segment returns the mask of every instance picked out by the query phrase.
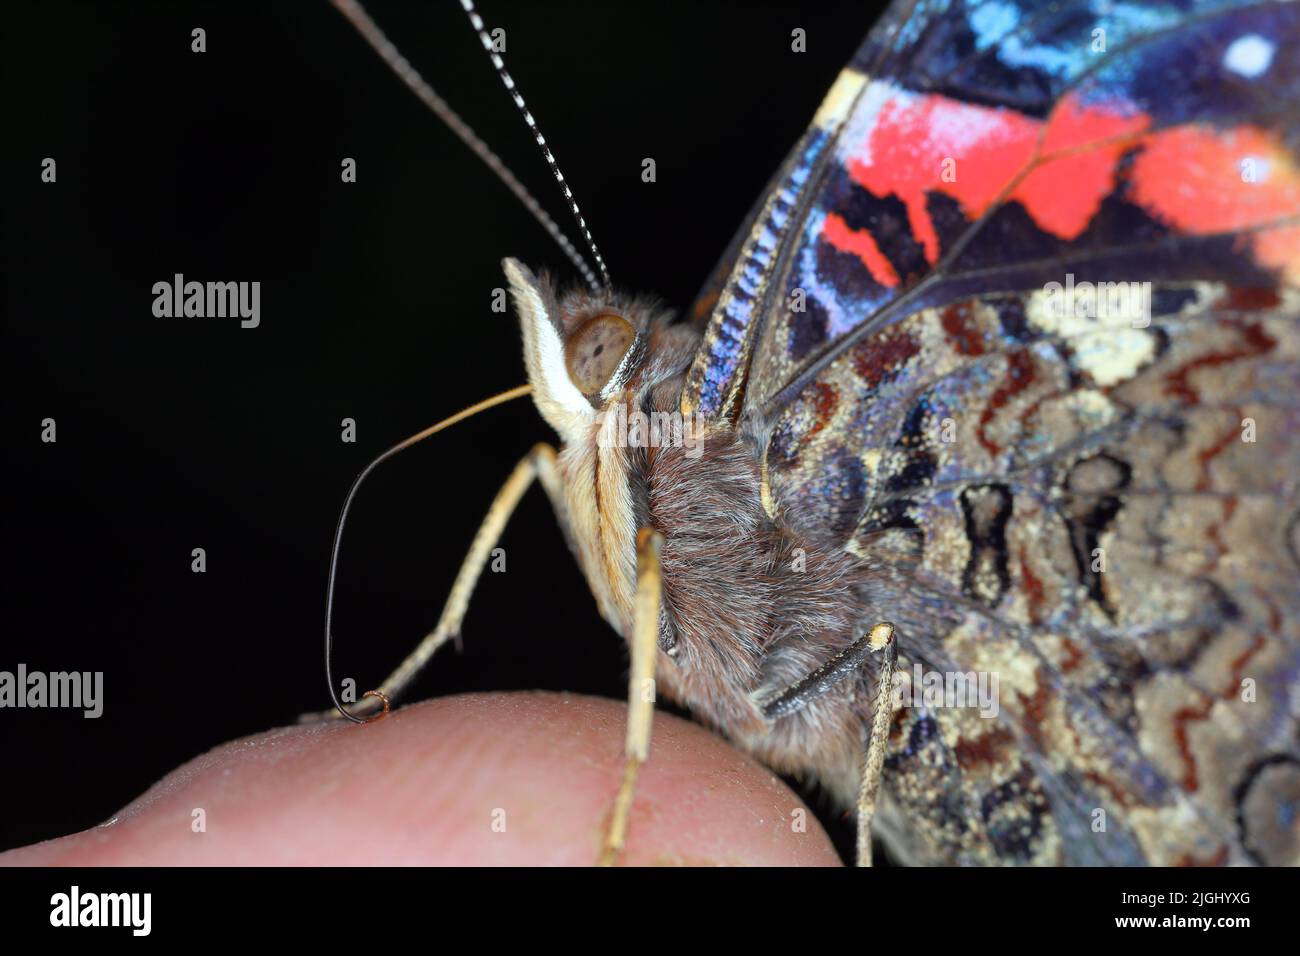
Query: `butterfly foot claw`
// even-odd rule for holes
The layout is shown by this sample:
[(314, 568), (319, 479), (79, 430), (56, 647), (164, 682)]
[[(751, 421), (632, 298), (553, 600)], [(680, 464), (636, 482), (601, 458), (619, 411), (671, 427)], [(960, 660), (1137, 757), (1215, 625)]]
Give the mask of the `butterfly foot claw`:
[(362, 699), (371, 698), (376, 698), (381, 702), (382, 708), (381, 712), (371, 714), (363, 718), (363, 722), (368, 723), (380, 719), (389, 714), (391, 706), (390, 698), (382, 692), (378, 690), (369, 690), (362, 695)]

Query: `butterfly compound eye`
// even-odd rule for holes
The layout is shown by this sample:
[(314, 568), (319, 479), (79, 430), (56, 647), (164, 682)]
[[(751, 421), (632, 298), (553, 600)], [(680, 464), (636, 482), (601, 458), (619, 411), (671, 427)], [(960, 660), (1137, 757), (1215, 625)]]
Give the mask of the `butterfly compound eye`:
[(586, 395), (598, 394), (614, 374), (635, 338), (635, 331), (628, 321), (615, 314), (604, 314), (591, 319), (572, 336), (566, 345), (566, 363), (569, 376), (577, 388)]

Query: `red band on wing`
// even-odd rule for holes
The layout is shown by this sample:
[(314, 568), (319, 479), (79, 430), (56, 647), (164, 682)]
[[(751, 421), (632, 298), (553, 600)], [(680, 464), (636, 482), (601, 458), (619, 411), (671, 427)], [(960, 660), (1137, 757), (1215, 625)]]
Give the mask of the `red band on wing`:
[[(1225, 130), (1191, 125), (1149, 132), (1150, 117), (1126, 103), (1086, 102), (1077, 97), (1064, 97), (1045, 122), (1009, 110), (973, 105), (940, 96), (893, 91), (859, 142), (848, 144), (846, 167), (852, 179), (876, 196), (896, 195), (906, 207), (909, 227), (931, 265), (940, 259), (939, 240), (925, 204), (929, 193), (941, 193), (956, 199), (968, 219), (975, 220), (1000, 201), (1017, 200), (1043, 231), (1069, 241), (1081, 235), (1116, 186), (1120, 159), (1127, 150), (1140, 146), (1129, 176), (1133, 185), (1128, 197), (1154, 217), (1189, 235), (1254, 228), (1276, 219), (1280, 210), (1300, 210), (1300, 174), (1284, 146), (1272, 135), (1247, 125)], [(828, 215), (822, 235), (835, 248), (858, 255), (879, 284), (896, 287), (898, 275), (868, 230), (850, 230), (841, 217)], [(1300, 275), (1300, 229), (1284, 228), (1262, 233), (1252, 239), (1252, 249), (1260, 263)]]
[(822, 230), (822, 237), (833, 247), (841, 251), (851, 253), (859, 257), (877, 282), (881, 285), (892, 288), (899, 284), (899, 278), (892, 265), (880, 250), (873, 236), (867, 229), (855, 230), (851, 229), (842, 217), (834, 213), (829, 213), (826, 218)]
[[(1248, 230), (1277, 221), (1280, 212), (1300, 210), (1300, 174), (1290, 156), (1274, 135), (1246, 125), (1220, 131), (1208, 126), (1189, 125), (1160, 131), (1147, 137), (1131, 171), (1131, 198), (1161, 220), (1189, 235)], [(1294, 277), (1300, 277), (1300, 229), (1290, 227), (1256, 233), (1251, 239), (1253, 252), (1262, 265), (1281, 269)]]

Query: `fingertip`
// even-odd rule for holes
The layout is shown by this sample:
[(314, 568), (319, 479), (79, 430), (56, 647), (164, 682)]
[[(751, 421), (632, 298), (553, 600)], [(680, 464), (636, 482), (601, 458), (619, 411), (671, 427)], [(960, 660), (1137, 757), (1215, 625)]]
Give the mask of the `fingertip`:
[[(614, 701), (563, 694), (514, 693), (456, 696), (405, 707), (365, 726), (339, 722), (286, 727), (221, 746), (176, 770), (121, 812), (112, 824), (0, 856), (2, 863), (101, 865), (591, 865), (597, 858), (614, 793), (621, 778), (625, 707)], [(628, 865), (838, 865), (839, 860), (822, 828), (800, 799), (775, 775), (696, 724), (660, 712), (655, 719), (651, 758), (641, 771), (622, 862)]]

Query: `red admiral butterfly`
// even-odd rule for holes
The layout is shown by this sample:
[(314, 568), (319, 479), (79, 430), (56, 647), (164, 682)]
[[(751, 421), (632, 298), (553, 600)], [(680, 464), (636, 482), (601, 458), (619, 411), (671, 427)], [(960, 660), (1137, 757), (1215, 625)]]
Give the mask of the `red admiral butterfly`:
[[(459, 626), (476, 578), (515, 503), (534, 477), (547, 491), (604, 616), (632, 647), (628, 765), (604, 855), (611, 861), (622, 844), (638, 764), (647, 758), (655, 688), (777, 770), (815, 779), (860, 816), (859, 856), (870, 860), (871, 824), (891, 855), (909, 863), (1300, 863), (1300, 332), (1300, 122), (1300, 11), (1294, 3), (915, 1), (893, 5), (838, 79), (682, 324), (614, 289), (553, 159), (595, 267), (564, 243), (591, 288), (573, 292), (507, 258), (534, 400), (562, 447), (538, 446), (509, 478), (472, 548), (438, 628), (380, 690), (385, 703)], [(353, 3), (336, 0), (410, 84), (420, 82)], [(547, 149), (471, 4), (464, 2), (510, 93)]]

